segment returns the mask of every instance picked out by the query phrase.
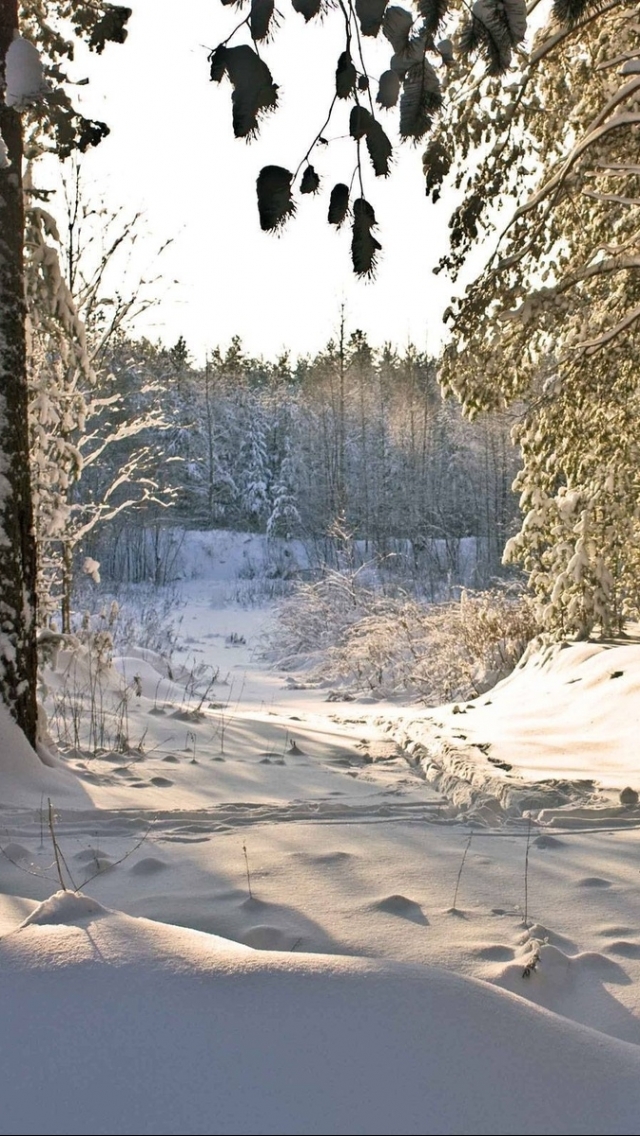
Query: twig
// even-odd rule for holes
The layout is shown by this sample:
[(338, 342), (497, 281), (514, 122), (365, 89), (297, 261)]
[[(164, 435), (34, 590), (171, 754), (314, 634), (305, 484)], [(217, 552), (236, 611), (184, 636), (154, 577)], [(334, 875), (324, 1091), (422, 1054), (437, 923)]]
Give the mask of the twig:
[(249, 863), (247, 848), (244, 840), (242, 846), (245, 860), (248, 891), (250, 900), (254, 899), (253, 898)]
[(528, 825), (525, 858), (524, 881), (524, 927), (528, 928), (528, 878), (529, 856), (532, 826), (531, 817), (528, 817)]
[(456, 903), (463, 870), (467, 855), (469, 851), (474, 833), (473, 829), (470, 829), (467, 841), (463, 853), (456, 881), (452, 907), (451, 910), (456, 912)]
[(59, 849), (55, 833), (53, 808), (52, 803), (50, 798), (48, 798), (48, 821), (53, 847), (57, 871), (59, 880), (62, 890), (66, 892), (68, 889), (65, 883), (62, 872), (62, 868)]

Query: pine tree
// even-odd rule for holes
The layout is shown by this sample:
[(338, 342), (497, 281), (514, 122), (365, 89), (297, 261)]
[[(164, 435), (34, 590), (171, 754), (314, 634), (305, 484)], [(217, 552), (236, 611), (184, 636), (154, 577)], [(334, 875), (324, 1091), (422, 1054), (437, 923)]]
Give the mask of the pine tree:
[(273, 506), (267, 522), (266, 531), (268, 537), (283, 537), (288, 540), (299, 533), (301, 528), (301, 520), (297, 504), (296, 484), (297, 476), (294, 457), (291, 445), (288, 438), (285, 443), (285, 452), (276, 478), (273, 487)]
[(240, 457), (242, 476), (240, 481), (241, 507), (250, 528), (258, 530), (265, 524), (270, 512), (269, 485), (271, 481), (267, 448), (264, 416), (258, 400), (254, 397), (249, 400), (245, 407), (245, 427), (246, 433), (241, 446)]

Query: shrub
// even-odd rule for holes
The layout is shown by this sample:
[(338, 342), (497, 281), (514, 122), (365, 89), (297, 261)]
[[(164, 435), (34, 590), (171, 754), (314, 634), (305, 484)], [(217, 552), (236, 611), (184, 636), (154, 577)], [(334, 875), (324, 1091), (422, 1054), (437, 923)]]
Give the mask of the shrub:
[(413, 696), (431, 704), (476, 696), (507, 675), (515, 667), (530, 640), (540, 632), (531, 602), (514, 588), (502, 587), (475, 593), (463, 591), (459, 599), (441, 604), (424, 604), (404, 593), (384, 594), (361, 582), (358, 575), (331, 571), (316, 583), (299, 585), (294, 595), (280, 605), (278, 622), (272, 633), (271, 650), (280, 667), (308, 667), (313, 678), (367, 690), (382, 696)]

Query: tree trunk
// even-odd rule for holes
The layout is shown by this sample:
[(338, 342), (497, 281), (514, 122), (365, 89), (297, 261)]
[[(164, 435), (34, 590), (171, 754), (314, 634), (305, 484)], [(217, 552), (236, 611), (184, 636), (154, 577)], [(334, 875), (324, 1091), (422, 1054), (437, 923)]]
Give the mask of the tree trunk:
[(31, 743), (36, 742), (36, 563), (29, 464), (28, 399), (26, 364), (24, 276), (23, 265), (24, 212), (22, 186), (22, 128), (19, 113), (5, 106), (3, 96), (6, 54), (18, 25), (18, 0), (0, 0), (0, 131), (8, 149), (11, 166), (0, 170), (0, 699), (6, 704)]

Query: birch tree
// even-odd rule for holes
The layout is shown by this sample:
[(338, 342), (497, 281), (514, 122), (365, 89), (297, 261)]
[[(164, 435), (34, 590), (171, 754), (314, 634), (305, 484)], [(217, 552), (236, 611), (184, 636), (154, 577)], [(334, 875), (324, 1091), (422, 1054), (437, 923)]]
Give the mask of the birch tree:
[(66, 62), (73, 57), (73, 39), (63, 30), (69, 21), (74, 35), (85, 38), (91, 48), (100, 54), (109, 40), (123, 42), (130, 10), (101, 2), (72, 3), (67, 0), (0, 0), (0, 696), (32, 743), (36, 737), (36, 561), (29, 463), (28, 395), (25, 321), (23, 160), (26, 147), (30, 157), (44, 147), (64, 155), (97, 143), (109, 131), (105, 124), (87, 120), (74, 109), (66, 87)]

